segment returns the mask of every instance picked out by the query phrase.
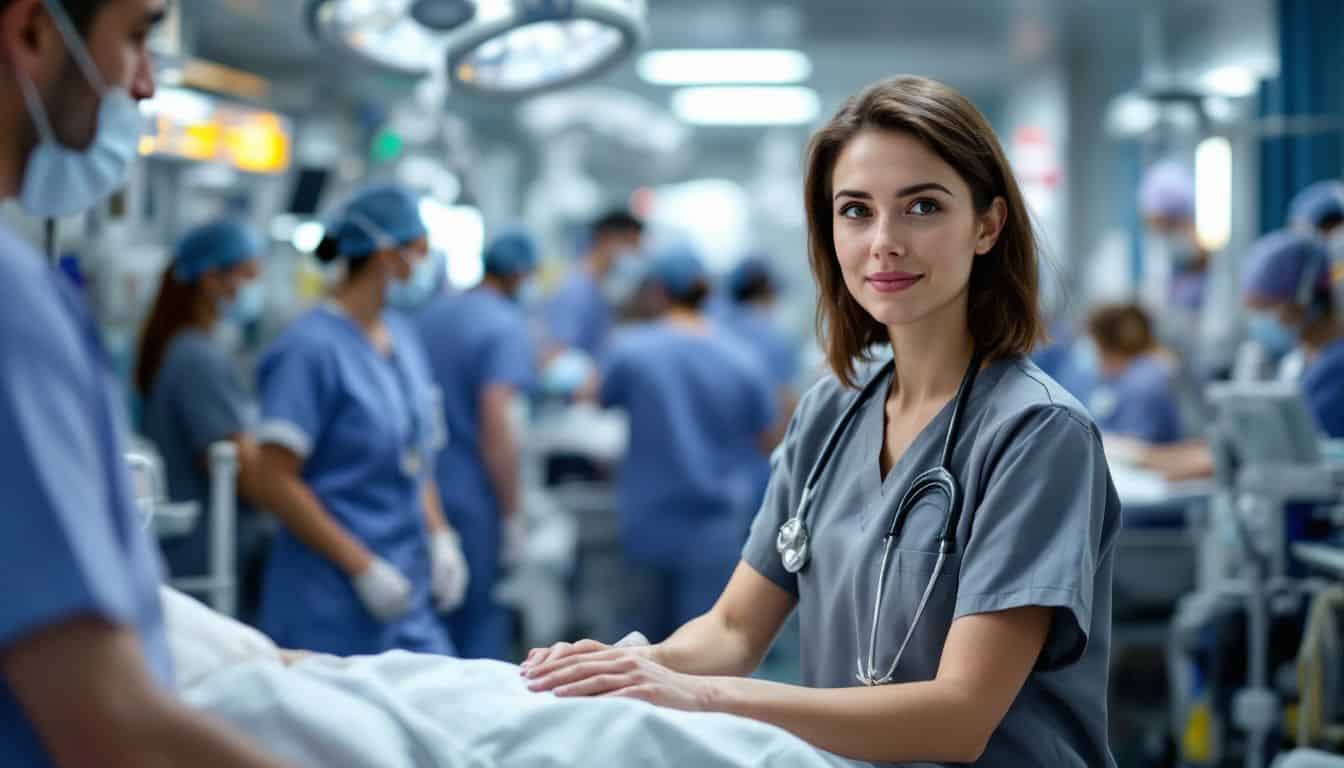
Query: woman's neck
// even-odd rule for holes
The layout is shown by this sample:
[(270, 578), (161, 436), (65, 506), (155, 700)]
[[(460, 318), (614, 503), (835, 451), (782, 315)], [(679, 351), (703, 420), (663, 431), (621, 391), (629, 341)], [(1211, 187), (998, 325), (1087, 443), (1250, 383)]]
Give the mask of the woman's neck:
[(701, 312), (684, 307), (672, 306), (663, 315), (665, 321), (676, 326), (697, 331), (704, 330), (707, 326), (706, 318)]
[(1344, 326), (1334, 314), (1330, 313), (1309, 326), (1302, 331), (1302, 342), (1308, 354), (1312, 357), (1334, 342), (1344, 338)]
[(347, 280), (335, 289), (332, 298), (364, 332), (371, 334), (381, 327), (381, 319), (385, 298), (385, 287), (378, 275), (366, 268), (363, 272)]
[(932, 402), (945, 402), (957, 389), (974, 352), (974, 342), (967, 325), (965, 304), (964, 300), (947, 305), (945, 309), (915, 323), (889, 327), (888, 331), (895, 363), (895, 372), (887, 402), (899, 411), (918, 407)]

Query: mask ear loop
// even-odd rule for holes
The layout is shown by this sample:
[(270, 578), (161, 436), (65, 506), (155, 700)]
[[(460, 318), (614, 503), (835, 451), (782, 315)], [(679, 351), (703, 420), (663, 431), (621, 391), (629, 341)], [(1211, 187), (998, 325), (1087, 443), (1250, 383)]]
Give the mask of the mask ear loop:
[(82, 71), (86, 78), (102, 97), (108, 90), (106, 82), (83, 42), (81, 36), (64, 10), (53, 0), (43, 0), (43, 5), (51, 16), (70, 54)]

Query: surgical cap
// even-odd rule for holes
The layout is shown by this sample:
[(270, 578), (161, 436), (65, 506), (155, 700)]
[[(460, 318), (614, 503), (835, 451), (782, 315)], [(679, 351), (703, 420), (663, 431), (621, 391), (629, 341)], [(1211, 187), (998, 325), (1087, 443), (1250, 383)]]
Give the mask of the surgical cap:
[(1244, 298), (1278, 302), (1306, 303), (1311, 297), (1300, 295), (1306, 285), (1315, 290), (1328, 287), (1327, 253), (1318, 240), (1306, 234), (1287, 230), (1280, 230), (1263, 236), (1252, 245), (1243, 276), (1242, 289)]
[(702, 261), (692, 248), (684, 244), (665, 248), (654, 253), (649, 270), (649, 279), (661, 287), (674, 298), (684, 298), (690, 295), (698, 283), (706, 279), (706, 272)]
[(507, 277), (533, 272), (538, 262), (538, 249), (534, 238), (523, 229), (512, 229), (501, 234), (488, 244), (483, 254), (484, 269), (487, 273)]
[(1189, 218), (1194, 216), (1195, 202), (1194, 180), (1187, 168), (1173, 161), (1161, 161), (1151, 166), (1145, 173), (1140, 183), (1138, 198), (1140, 212), (1144, 217)]
[[(340, 254), (345, 257), (357, 257), (364, 256), (386, 247), (401, 246), (426, 236), (427, 230), (419, 210), (419, 197), (404, 186), (392, 184), (376, 184), (364, 188), (357, 193), (337, 211), (329, 231), (337, 240)], [(391, 242), (379, 242), (386, 238)]]
[(196, 283), (207, 271), (227, 269), (260, 256), (264, 246), (259, 235), (248, 225), (236, 219), (222, 219), (193, 228), (181, 237), (175, 245), (173, 258), (174, 276), (181, 283)]
[(755, 253), (746, 257), (736, 265), (730, 273), (728, 279), (728, 289), (731, 295), (736, 296), (741, 295), (751, 286), (760, 281), (773, 283), (773, 275), (763, 256)]
[(1344, 182), (1337, 180), (1326, 180), (1317, 182), (1305, 188), (1294, 197), (1290, 205), (1290, 219), (1295, 223), (1305, 224), (1314, 229), (1319, 228), (1330, 218), (1344, 218)]

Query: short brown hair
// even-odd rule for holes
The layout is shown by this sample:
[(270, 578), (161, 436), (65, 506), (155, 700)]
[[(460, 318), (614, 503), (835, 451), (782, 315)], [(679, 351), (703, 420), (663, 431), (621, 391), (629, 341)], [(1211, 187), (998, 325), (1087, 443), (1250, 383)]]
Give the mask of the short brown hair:
[(1150, 317), (1142, 307), (1135, 303), (1105, 304), (1093, 309), (1089, 315), (1087, 327), (1099, 350), (1107, 353), (1128, 357), (1136, 357), (1152, 350), (1157, 344)]
[(984, 214), (999, 196), (1006, 202), (1007, 218), (997, 241), (989, 252), (974, 259), (968, 286), (968, 326), (980, 354), (990, 360), (1027, 354), (1046, 335), (1040, 306), (1036, 239), (1023, 197), (1001, 146), (986, 119), (969, 100), (945, 84), (924, 77), (898, 76), (875, 83), (849, 99), (829, 122), (814, 134), (809, 145), (804, 193), (808, 217), (810, 262), (818, 287), (817, 331), (834, 374), (847, 386), (855, 386), (855, 364), (875, 344), (887, 341), (887, 330), (854, 299), (844, 283), (834, 246), (832, 214), (832, 176), (839, 154), (850, 141), (865, 129), (897, 131), (918, 139), (950, 165), (969, 186), (976, 211)]

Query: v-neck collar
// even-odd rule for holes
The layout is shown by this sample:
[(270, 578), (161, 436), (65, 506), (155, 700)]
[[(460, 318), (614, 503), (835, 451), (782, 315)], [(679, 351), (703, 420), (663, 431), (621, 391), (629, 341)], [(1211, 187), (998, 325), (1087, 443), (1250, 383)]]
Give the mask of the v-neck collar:
[[(955, 393), (920, 431), (892, 465), (884, 478), (881, 471), (881, 454), (885, 441), (885, 404), (895, 372), (894, 368), (885, 374), (887, 381), (864, 405), (864, 411), (861, 415), (863, 439), (862, 475), (865, 489), (870, 498), (891, 493), (898, 482), (897, 478), (905, 478), (902, 488), (917, 474), (908, 467), (910, 463), (926, 452), (930, 440), (936, 441), (938, 449), (928, 467), (922, 467), (919, 472), (932, 468), (941, 456), (941, 449), (956, 400)], [(967, 413), (963, 413), (957, 445), (965, 443), (973, 435), (975, 406), (997, 383), (1005, 366), (1015, 365), (1014, 360), (998, 360), (990, 363), (978, 373), (966, 403)]]

